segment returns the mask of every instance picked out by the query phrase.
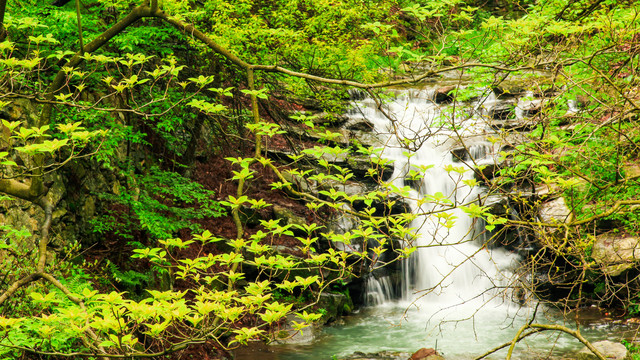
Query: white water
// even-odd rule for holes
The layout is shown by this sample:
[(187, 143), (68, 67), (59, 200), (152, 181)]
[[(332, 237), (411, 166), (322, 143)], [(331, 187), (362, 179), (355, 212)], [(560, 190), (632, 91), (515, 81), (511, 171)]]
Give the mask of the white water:
[[(481, 235), (484, 228), (456, 206), (481, 202), (485, 195), (479, 187), (470, 187), (463, 181), (473, 179), (473, 171), (460, 162), (454, 162), (450, 149), (461, 142), (459, 138), (480, 133), (486, 128), (480, 116), (468, 116), (462, 110), (454, 114), (443, 112), (440, 106), (430, 101), (431, 94), (429, 90), (409, 90), (403, 92), (393, 101), (385, 105), (384, 113), (376, 110), (374, 100), (366, 99), (359, 103), (363, 115), (374, 124), (376, 132), (383, 138), (386, 145), (381, 156), (394, 161), (393, 184), (399, 188), (404, 188), (408, 170), (431, 166), (418, 185), (412, 183), (415, 189), (408, 200), (413, 212), (426, 214), (417, 218), (411, 225), (417, 229), (418, 237), (407, 246), (419, 246), (417, 250), (409, 260), (403, 261), (404, 274), (400, 305), (421, 308), (421, 317), (431, 318), (435, 324), (445, 320), (457, 320), (470, 317), (484, 304), (501, 307), (506, 313), (512, 302), (504, 300), (511, 295), (503, 287), (508, 284), (509, 271), (517, 262), (516, 256), (503, 250), (485, 250)], [(490, 153), (490, 145), (477, 143), (469, 147), (469, 151), (478, 164)], [(419, 199), (426, 195), (435, 195), (439, 193), (451, 200), (453, 205), (438, 205), (429, 200), (419, 205)], [(378, 304), (390, 292), (379, 286), (371, 286), (368, 290), (382, 290), (378, 295), (366, 295)], [(412, 157), (407, 157), (407, 148), (402, 146), (407, 138), (417, 140), (411, 148)], [(448, 228), (442, 211), (453, 220), (453, 226)], [(463, 171), (445, 171), (448, 165), (459, 168)], [(454, 126), (458, 132), (451, 131)]]
[[(519, 328), (529, 320), (533, 308), (516, 303), (509, 287), (514, 277), (512, 273), (518, 262), (517, 256), (502, 249), (486, 249), (483, 223), (473, 220), (458, 208), (450, 209), (428, 202), (418, 206), (420, 197), (441, 193), (457, 205), (480, 201), (486, 196), (481, 188), (468, 186), (462, 182), (474, 177), (469, 169), (462, 174), (444, 170), (447, 165), (462, 167), (463, 163), (455, 161), (449, 150), (458, 143), (459, 136), (477, 139), (486, 129), (483, 106), (492, 106), (497, 100), (493, 97), (475, 105), (474, 111), (459, 110), (456, 115), (444, 115), (439, 107), (430, 101), (432, 90), (402, 90), (394, 100), (385, 104), (384, 111), (391, 119), (377, 110), (372, 99), (359, 100), (359, 110), (350, 116), (363, 116), (375, 125), (375, 129), (386, 145), (381, 157), (394, 160), (393, 185), (404, 187), (407, 172), (415, 167), (433, 165), (418, 184), (412, 183), (414, 189), (408, 200), (413, 212), (427, 214), (417, 218), (412, 225), (419, 235), (411, 244), (420, 247), (409, 259), (403, 260), (403, 281), (400, 294), (394, 294), (390, 277), (369, 278), (366, 284), (366, 301), (369, 307), (352, 317), (344, 318), (344, 324), (323, 329), (313, 344), (278, 347), (271, 359), (329, 359), (333, 356), (344, 357), (356, 352), (372, 353), (386, 350), (412, 352), (423, 347), (435, 348), (448, 359), (471, 359), (498, 345), (512, 340)], [(548, 355), (551, 348), (562, 351), (581, 347), (574, 339), (552, 333), (533, 336), (518, 344), (514, 358), (527, 359)], [(492, 145), (477, 140), (467, 148), (477, 164), (494, 162), (494, 151)], [(444, 211), (455, 218), (454, 226), (448, 229), (432, 212)], [(595, 339), (603, 339), (609, 328), (590, 330)], [(414, 139), (411, 150), (412, 156), (407, 158), (407, 148), (400, 146), (407, 139)], [(504, 349), (493, 358), (504, 358)], [(545, 321), (540, 314), (535, 321)], [(457, 133), (450, 130), (452, 125), (458, 129)]]

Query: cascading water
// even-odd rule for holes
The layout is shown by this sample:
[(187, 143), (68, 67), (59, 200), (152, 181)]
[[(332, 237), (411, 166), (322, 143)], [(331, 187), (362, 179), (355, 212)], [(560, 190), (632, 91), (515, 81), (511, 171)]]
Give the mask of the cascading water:
[[(515, 260), (514, 255), (501, 250), (483, 250), (483, 244), (474, 238), (478, 236), (474, 220), (456, 206), (476, 202), (484, 194), (476, 187), (469, 187), (474, 172), (459, 162), (455, 162), (450, 150), (455, 141), (454, 137), (469, 135), (481, 128), (477, 118), (457, 119), (455, 114), (443, 112), (441, 106), (430, 101), (432, 92), (411, 90), (401, 93), (393, 102), (386, 104), (384, 114), (376, 110), (374, 101), (366, 98), (360, 102), (363, 115), (373, 123), (378, 134), (386, 138), (382, 156), (395, 162), (392, 180), (399, 189), (406, 185), (405, 180), (410, 169), (429, 168), (420, 183), (410, 182), (414, 189), (407, 200), (414, 213), (425, 214), (414, 220), (412, 227), (417, 229), (418, 235), (413, 245), (419, 248), (409, 260), (403, 262), (403, 282), (401, 299), (405, 304), (410, 303), (417, 307), (427, 307), (439, 313), (438, 321), (448, 319), (446, 313), (460, 315), (464, 312), (470, 315), (481, 305), (499, 293), (487, 290), (498, 287)], [(484, 159), (488, 152), (488, 144), (480, 143), (469, 147), (470, 159), (479, 160)], [(426, 195), (439, 196), (451, 200), (454, 206), (425, 202), (419, 205), (419, 199)], [(370, 286), (368, 290), (379, 292), (376, 296), (368, 293), (367, 297), (378, 301), (390, 292), (382, 286)], [(413, 144), (420, 143), (413, 148), (411, 157), (406, 157), (406, 139), (414, 139)], [(456, 133), (448, 129), (456, 127)], [(379, 282), (376, 278), (368, 282)]]
[[(491, 94), (468, 109), (460, 109), (454, 114), (451, 106), (440, 106), (432, 102), (433, 90), (399, 90), (393, 100), (384, 104), (384, 114), (377, 110), (374, 100), (358, 94), (358, 111), (349, 112), (350, 118), (363, 117), (372, 123), (385, 146), (381, 156), (394, 161), (393, 183), (398, 187), (411, 186), (413, 190), (406, 201), (414, 213), (420, 214), (412, 224), (419, 235), (410, 242), (418, 248), (409, 259), (402, 260), (402, 283), (398, 292), (389, 275), (369, 274), (365, 290), (367, 307), (355, 316), (345, 318), (343, 325), (324, 328), (313, 344), (280, 347), (274, 359), (329, 359), (335, 356), (340, 358), (356, 352), (371, 353), (388, 350), (412, 352), (422, 347), (434, 347), (448, 359), (471, 359), (500, 344), (512, 340), (518, 328), (528, 321), (531, 309), (522, 305), (521, 291), (510, 294), (507, 285), (518, 256), (500, 248), (492, 249), (485, 245), (485, 224), (468, 216), (457, 206), (489, 201), (481, 188), (472, 186), (474, 174), (469, 166), (493, 164), (495, 151), (490, 143), (478, 140), (485, 128), (485, 117), (498, 100)], [(575, 341), (567, 337), (554, 336), (552, 342), (555, 349), (575, 348)], [(405, 181), (408, 171), (422, 167), (429, 167), (421, 181)], [(550, 347), (548, 338), (534, 336), (527, 339), (544, 353)], [(474, 139), (464, 152), (453, 156), (451, 150), (463, 138)], [(423, 203), (418, 200), (426, 195), (449, 199), (454, 206), (428, 201)], [(532, 358), (529, 347), (526, 353), (514, 354), (514, 358)], [(407, 157), (407, 144), (411, 149), (411, 156)]]

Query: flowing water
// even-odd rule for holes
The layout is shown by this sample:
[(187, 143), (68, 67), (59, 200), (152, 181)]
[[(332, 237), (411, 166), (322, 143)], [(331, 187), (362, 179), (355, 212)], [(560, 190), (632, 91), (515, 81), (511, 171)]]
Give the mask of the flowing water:
[[(370, 277), (366, 284), (366, 308), (356, 315), (346, 318), (341, 325), (324, 328), (312, 344), (272, 347), (274, 359), (329, 359), (358, 352), (371, 353), (387, 350), (412, 352), (422, 347), (434, 347), (448, 359), (471, 359), (498, 345), (511, 340), (519, 328), (529, 320), (533, 312), (533, 300), (525, 301), (525, 291), (512, 289), (519, 259), (517, 255), (502, 248), (491, 249), (483, 244), (486, 237), (483, 222), (471, 218), (458, 208), (417, 200), (426, 195), (436, 195), (450, 200), (457, 206), (473, 203), (482, 205), (486, 200), (486, 191), (477, 186), (469, 187), (475, 174), (451, 154), (452, 148), (459, 147), (462, 139), (473, 139), (463, 156), (466, 164), (490, 165), (495, 162), (496, 146), (482, 139), (486, 136), (488, 110), (498, 101), (491, 95), (464, 109), (432, 103), (433, 89), (401, 90), (379, 110), (372, 99), (361, 99), (350, 117), (363, 117), (373, 123), (385, 146), (381, 156), (394, 161), (393, 183), (400, 188), (409, 184), (413, 189), (407, 201), (413, 212), (426, 214), (417, 218), (412, 225), (419, 235), (407, 245), (419, 246), (410, 258), (402, 261), (402, 285), (394, 287), (389, 276)], [(536, 336), (518, 346), (517, 358), (533, 358), (536, 350), (549, 351), (552, 347), (561, 351), (577, 347), (575, 339), (555, 334)], [(409, 170), (430, 167), (421, 181), (406, 181)], [(602, 339), (609, 331), (608, 327), (594, 326), (586, 332), (596, 339)], [(535, 321), (544, 321), (541, 314)], [(521, 110), (515, 115), (523, 117)]]

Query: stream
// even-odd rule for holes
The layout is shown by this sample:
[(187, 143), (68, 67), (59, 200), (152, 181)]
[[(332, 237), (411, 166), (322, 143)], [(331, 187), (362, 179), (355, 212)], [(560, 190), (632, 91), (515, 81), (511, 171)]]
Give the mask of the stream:
[[(489, 135), (497, 136), (491, 125), (491, 113), (500, 103), (491, 92), (470, 105), (436, 104), (433, 100), (436, 86), (421, 89), (399, 89), (378, 111), (373, 100), (368, 98), (357, 101), (349, 116), (353, 119), (363, 118), (371, 122), (385, 146), (381, 156), (394, 161), (393, 184), (401, 188), (409, 184), (412, 190), (407, 202), (414, 213), (427, 213), (411, 223), (419, 235), (411, 242), (419, 248), (410, 258), (402, 261), (402, 281), (396, 285), (386, 276), (370, 277), (367, 281), (365, 307), (356, 314), (341, 319), (338, 324), (317, 330), (313, 342), (306, 344), (275, 345), (257, 351), (260, 359), (322, 359), (343, 358), (356, 352), (369, 353), (396, 351), (412, 353), (421, 347), (434, 348), (447, 359), (472, 359), (503, 343), (511, 341), (520, 327), (532, 319), (537, 302), (523, 290), (514, 287), (520, 255), (500, 247), (491, 248), (484, 245), (487, 237), (483, 222), (471, 218), (461, 209), (450, 209), (445, 205), (419, 201), (424, 195), (440, 195), (458, 205), (490, 201), (486, 189), (474, 185), (474, 175), (469, 165), (494, 165), (503, 144), (486, 140)], [(528, 338), (517, 345), (514, 359), (531, 359), (549, 355), (550, 349), (558, 356), (583, 347), (576, 339), (553, 332), (546, 332)], [(632, 329), (605, 322), (584, 322), (580, 328), (586, 338), (594, 341), (607, 339), (620, 341)], [(538, 306), (535, 322), (550, 323), (565, 323), (560, 313)], [(420, 181), (406, 181), (408, 171), (430, 167)], [(463, 162), (453, 156), (451, 150), (462, 145), (463, 138), (467, 152)], [(517, 120), (523, 120), (523, 106), (518, 101), (514, 114)], [(494, 354), (489, 358), (505, 358), (506, 349)], [(236, 355), (241, 359), (257, 358), (251, 355)], [(445, 226), (447, 220), (453, 220), (453, 227)], [(407, 156), (407, 143), (412, 155)], [(575, 329), (575, 322), (566, 324)]]

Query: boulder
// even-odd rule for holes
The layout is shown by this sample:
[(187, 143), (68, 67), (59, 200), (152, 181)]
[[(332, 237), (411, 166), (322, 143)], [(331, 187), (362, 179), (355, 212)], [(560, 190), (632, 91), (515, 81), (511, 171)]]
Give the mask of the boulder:
[(348, 196), (362, 195), (368, 192), (368, 187), (364, 184), (360, 182), (356, 182), (348, 181), (345, 183), (333, 180), (328, 180), (319, 184), (324, 190), (328, 190), (332, 189), (336, 191), (344, 192)]
[(293, 184), (292, 186), (299, 191), (315, 195), (317, 195), (318, 189), (318, 185), (317, 181), (311, 180), (299, 175), (291, 173), (287, 171), (283, 171), (282, 174), (285, 180)]
[(511, 102), (501, 101), (496, 103), (492, 106), (488, 110), (490, 118), (496, 120), (504, 120), (513, 119), (515, 115), (515, 105)]
[(610, 233), (597, 235), (593, 245), (592, 254), (593, 259), (603, 267), (603, 272), (610, 276), (616, 276), (633, 267), (634, 263), (640, 259), (640, 238)]
[(317, 129), (306, 129), (296, 126), (288, 126), (284, 128), (290, 136), (303, 140), (318, 142), (324, 141), (326, 130), (339, 134), (339, 136), (333, 138), (331, 142), (344, 147), (349, 146), (356, 141), (363, 146), (382, 146), (383, 144), (376, 134), (372, 132), (373, 124), (368, 120), (361, 118), (359, 119), (350, 119), (345, 126), (349, 129), (341, 128), (326, 128), (321, 130)]
[(382, 147), (386, 144), (382, 141), (376, 133), (369, 130), (364, 131), (355, 129), (350, 131), (350, 140), (352, 144), (355, 143), (359, 144), (364, 147)]
[(624, 173), (626, 178), (628, 179), (632, 179), (639, 178), (640, 176), (640, 165), (631, 163), (632, 164), (627, 164), (623, 165), (622, 170)]
[(457, 86), (453, 85), (448, 85), (450, 86), (444, 86), (437, 89), (436, 90), (433, 96), (433, 101), (439, 104), (442, 103), (448, 103), (452, 101), (454, 97), (452, 93), (455, 89), (456, 91)]
[(430, 356), (434, 355), (438, 355), (436, 350), (432, 348), (421, 348), (413, 354), (411, 355), (410, 360), (421, 360), (426, 359)]
[(351, 118), (342, 126), (345, 128), (349, 130), (371, 131), (374, 127), (374, 124), (366, 118), (359, 117), (357, 118)]
[[(628, 358), (628, 351), (624, 345), (620, 343), (606, 340), (592, 343), (592, 344), (607, 360), (622, 360)], [(594, 354), (585, 346), (577, 355), (577, 360), (598, 360), (598, 357)]]
[(495, 95), (501, 98), (505, 98), (514, 97), (522, 94), (526, 91), (524, 83), (521, 81), (504, 81), (497, 86), (493, 86), (492, 89)]
[(544, 99), (536, 99), (526, 100), (520, 99), (516, 106), (516, 110), (519, 115), (523, 117), (530, 117), (535, 115), (539, 113), (542, 108)]
[(468, 152), (466, 148), (464, 147), (460, 147), (462, 148), (455, 148), (450, 151), (451, 154), (453, 158), (453, 161), (456, 162), (464, 161), (468, 160)]
[(299, 331), (294, 330), (293, 325), (293, 321), (299, 323), (303, 323), (304, 321), (296, 315), (291, 314), (286, 317), (286, 324), (285, 328), (276, 333), (276, 337), (272, 343), (277, 345), (282, 344), (297, 344), (295, 345), (309, 344), (313, 342), (316, 336), (315, 337), (316, 330), (314, 325), (311, 325)]
[[(507, 131), (505, 130), (525, 132), (533, 130), (537, 126), (537, 122), (534, 119), (516, 118), (493, 119), (489, 124), (492, 129), (498, 131), (498, 130)], [(505, 116), (509, 117), (510, 115), (506, 114), (500, 114), (495, 116)]]
[(317, 303), (317, 308), (325, 310), (322, 319), (325, 322), (329, 322), (334, 321), (343, 315), (345, 315), (353, 311), (354, 306), (350, 297), (342, 293), (332, 293), (324, 292), (321, 293)]
[(559, 222), (564, 223), (568, 222), (572, 214), (572, 212), (566, 204), (565, 199), (561, 196), (552, 200), (542, 203), (539, 210), (539, 216), (542, 222), (549, 223), (557, 223)]
[(355, 176), (359, 177), (361, 181), (365, 182), (369, 179), (373, 178), (375, 182), (380, 181), (388, 181), (393, 174), (394, 166), (390, 161), (381, 161), (375, 164), (375, 160), (365, 156), (351, 156), (347, 159), (347, 164), (353, 171)]
[(272, 208), (274, 218), (284, 220), (279, 224), (284, 225), (306, 225), (307, 223), (306, 219), (296, 214), (290, 209), (283, 207), (279, 205), (273, 205)]
[(329, 126), (340, 126), (345, 123), (349, 119), (345, 115), (341, 114), (337, 114), (324, 112), (314, 114), (311, 120), (315, 125)]
[(478, 181), (484, 181), (485, 179), (490, 180), (494, 178), (498, 172), (502, 167), (500, 163), (494, 162), (478, 162), (478, 167), (474, 169), (475, 179)]

